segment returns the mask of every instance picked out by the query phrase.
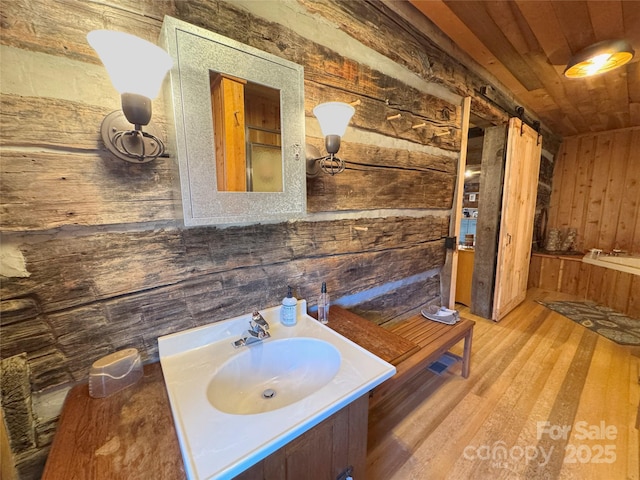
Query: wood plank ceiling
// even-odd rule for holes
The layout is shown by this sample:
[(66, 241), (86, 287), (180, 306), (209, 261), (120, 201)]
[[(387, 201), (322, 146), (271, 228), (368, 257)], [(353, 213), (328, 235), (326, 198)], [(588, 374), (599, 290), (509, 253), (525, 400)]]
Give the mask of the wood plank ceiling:
[[(607, 0), (603, 1), (555, 0), (464, 1), (458, 0), (407, 0), (420, 12), (441, 30), (461, 49), (512, 92), (516, 100), (528, 110), (534, 112), (546, 127), (558, 135), (565, 136), (623, 128), (640, 125), (640, 0)], [(568, 79), (563, 76), (564, 69), (571, 56), (591, 44), (607, 39), (627, 39), (637, 53), (630, 64), (602, 75), (581, 79)]]

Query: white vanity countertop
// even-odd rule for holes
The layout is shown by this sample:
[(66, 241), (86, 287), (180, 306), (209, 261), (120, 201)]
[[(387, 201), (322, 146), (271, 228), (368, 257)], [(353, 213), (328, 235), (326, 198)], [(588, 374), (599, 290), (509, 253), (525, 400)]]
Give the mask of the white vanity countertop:
[(258, 414), (240, 415), (221, 412), (212, 406), (207, 397), (208, 385), (220, 367), (234, 356), (248, 349), (261, 348), (260, 344), (235, 349), (232, 345), (248, 327), (250, 314), (159, 338), (160, 359), (187, 474), (190, 479), (213, 479), (232, 478), (371, 390), (395, 373), (395, 367), (318, 322), (306, 314), (306, 301), (300, 300), (297, 306), (297, 326), (289, 327), (281, 325), (279, 320), (280, 306), (259, 311), (270, 325), (271, 338), (262, 341), (265, 345), (272, 341), (298, 337), (319, 339), (331, 344), (339, 351), (341, 362), (335, 377), (320, 389), (302, 399), (284, 407)]

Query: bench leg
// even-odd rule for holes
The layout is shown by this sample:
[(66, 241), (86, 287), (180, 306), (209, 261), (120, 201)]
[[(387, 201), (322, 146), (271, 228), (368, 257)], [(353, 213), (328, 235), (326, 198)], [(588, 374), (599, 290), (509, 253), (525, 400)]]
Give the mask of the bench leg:
[(472, 327), (465, 336), (464, 341), (464, 346), (462, 362), (462, 371), (461, 373), (463, 378), (468, 378), (470, 371), (470, 360), (472, 344), (472, 339), (473, 329)]

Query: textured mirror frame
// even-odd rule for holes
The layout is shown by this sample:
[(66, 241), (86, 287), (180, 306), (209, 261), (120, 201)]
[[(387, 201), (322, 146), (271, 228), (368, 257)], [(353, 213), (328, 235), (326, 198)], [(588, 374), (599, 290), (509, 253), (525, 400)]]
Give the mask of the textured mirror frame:
[[(177, 157), (179, 167), (183, 217), (185, 226), (240, 224), (283, 221), (304, 217), (306, 210), (306, 180), (304, 152), (305, 136), (304, 91), (304, 67), (171, 17), (165, 15), (159, 42), (174, 59), (174, 67), (170, 72), (166, 98), (168, 117), (174, 128), (169, 127), (169, 147)], [(222, 73), (280, 90), (283, 170), (283, 192), (226, 192), (217, 190), (215, 152), (209, 71)]]

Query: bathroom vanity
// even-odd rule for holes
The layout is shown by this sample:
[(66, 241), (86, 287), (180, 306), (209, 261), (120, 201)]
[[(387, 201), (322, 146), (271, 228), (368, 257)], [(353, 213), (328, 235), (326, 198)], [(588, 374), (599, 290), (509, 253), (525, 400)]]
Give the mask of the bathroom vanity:
[[(160, 363), (145, 365), (143, 378), (135, 385), (104, 399), (90, 398), (86, 382), (75, 387), (68, 394), (43, 476), (43, 480), (56, 480), (64, 478), (100, 480), (105, 479), (167, 479), (178, 480), (187, 479), (172, 417)], [(368, 395), (364, 395), (236, 477), (244, 480), (261, 479), (336, 478), (348, 468), (352, 466), (354, 478), (365, 478)]]
[[(118, 478), (261, 479), (340, 478), (365, 476), (369, 392), (394, 374), (395, 367), (307, 315), (305, 300), (297, 304), (297, 324), (285, 327), (280, 321), (280, 306), (187, 330), (159, 338), (160, 363), (146, 365), (144, 377), (136, 384), (106, 398), (91, 399), (86, 384), (74, 387), (67, 397), (43, 478), (105, 479)], [(253, 342), (237, 342), (248, 335), (248, 328), (262, 327), (270, 333)]]
[[(269, 337), (246, 346), (237, 340), (251, 337), (255, 315), (248, 314), (164, 336), (158, 339), (160, 361), (179, 443), (187, 475), (191, 480), (234, 478), (280, 449), (291, 450), (289, 444), (327, 419), (356, 402), (395, 373), (395, 367), (309, 316), (305, 300), (298, 300), (296, 307), (296, 324), (290, 326), (282, 323), (282, 305), (261, 309), (259, 313), (268, 327)], [(333, 461), (325, 455), (345, 447), (333, 443), (344, 441), (344, 433), (337, 436), (315, 433), (309, 438), (323, 437), (313, 455), (302, 455), (298, 472), (303, 473), (302, 468), (310, 468), (307, 475), (295, 475), (299, 478), (338, 478), (349, 465), (338, 464), (333, 475), (318, 475), (318, 471), (330, 473), (320, 465)], [(316, 455), (322, 460), (317, 464), (315, 458), (307, 458)], [(343, 428), (340, 421), (335, 428)]]

